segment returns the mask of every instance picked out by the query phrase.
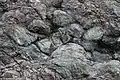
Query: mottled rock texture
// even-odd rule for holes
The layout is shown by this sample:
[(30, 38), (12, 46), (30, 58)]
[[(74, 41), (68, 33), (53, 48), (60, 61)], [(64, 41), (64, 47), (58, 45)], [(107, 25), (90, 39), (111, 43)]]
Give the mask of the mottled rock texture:
[(0, 0), (0, 80), (120, 80), (120, 0)]

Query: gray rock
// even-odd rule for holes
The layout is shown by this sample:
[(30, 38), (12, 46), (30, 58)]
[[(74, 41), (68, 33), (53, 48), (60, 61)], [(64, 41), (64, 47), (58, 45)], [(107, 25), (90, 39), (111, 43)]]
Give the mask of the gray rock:
[(58, 8), (60, 8), (63, 1), (64, 0), (48, 0), (50, 1), (46, 0), (40, 0), (46, 5), (48, 6), (46, 7), (51, 7), (52, 6)]
[(63, 1), (64, 0), (52, 0), (52, 4), (53, 6), (58, 8), (62, 6), (61, 5)]
[(52, 20), (54, 11), (57, 9), (53, 7), (49, 7), (48, 9), (47, 7), (47, 18), (51, 20)]
[(86, 56), (85, 58), (86, 50), (85, 52), (84, 48), (77, 44), (73, 43), (69, 43), (65, 45), (63, 45), (59, 47), (53, 52), (51, 56), (55, 58), (58, 57), (64, 57), (69, 58), (67, 57), (71, 58), (82, 59), (80, 60), (86, 61)]
[[(99, 63), (93, 66), (93, 68), (96, 70), (97, 73), (91, 76), (94, 76), (95, 78), (99, 78), (98, 80), (100, 79), (100, 80), (106, 80), (107, 78), (108, 80), (119, 80), (120, 79), (120, 62), (116, 60), (112, 60), (108, 62), (104, 62), (104, 63)], [(107, 77), (107, 75), (109, 76)], [(101, 78), (101, 79), (100, 78)]]
[(44, 39), (40, 41), (37, 42), (37, 44), (40, 50), (48, 55), (52, 55), (51, 54), (55, 49), (61, 45), (62, 45), (62, 43), (59, 38), (58, 36), (60, 36), (56, 33), (55, 32), (51, 38)]
[(12, 58), (6, 55), (2, 55), (3, 52), (0, 52), (1, 53), (0, 58), (0, 63), (4, 63), (2, 64), (6, 65), (13, 62), (13, 60), (11, 59)]
[(83, 40), (84, 41), (82, 41), (78, 44), (81, 44), (84, 48), (86, 51), (95, 51), (93, 50), (97, 47), (97, 43), (96, 42)]
[[(13, 17), (14, 16), (14, 11), (9, 11), (9, 12), (6, 12), (2, 15), (2, 21), (8, 21), (8, 19), (10, 19), (10, 16), (12, 16)], [(10, 21), (10, 20), (9, 21)]]
[(7, 34), (8, 35), (12, 38), (11, 39), (15, 41), (18, 45), (23, 46), (28, 46), (29, 45), (37, 39), (37, 35), (35, 34), (30, 33), (28, 30), (18, 25), (13, 25), (9, 26), (6, 28)]
[(69, 42), (71, 38), (68, 32), (68, 29), (66, 28), (60, 28), (58, 29), (60, 36), (60, 38), (63, 43), (65, 43)]
[(78, 24), (71, 24), (68, 28), (68, 34), (76, 38), (80, 38), (83, 34), (84, 33), (84, 29), (82, 28), (83, 27)]
[(91, 54), (94, 56), (92, 56), (94, 61), (97, 62), (106, 62), (112, 59), (112, 57), (108, 54), (98, 53), (100, 52), (95, 51)]
[(116, 51), (114, 55), (113, 54), (114, 59), (120, 61), (120, 51)]
[(120, 54), (116, 53), (113, 55), (115, 57), (113, 58), (119, 61), (120, 61)]
[(44, 39), (38, 42), (37, 43), (38, 47), (39, 45), (40, 50), (48, 54), (49, 56), (51, 52), (52, 52), (51, 49), (51, 44), (52, 44), (50, 40), (48, 39)]
[(78, 59), (74, 58), (71, 58), (67, 57), (69, 58), (63, 57), (59, 57), (55, 58), (51, 60), (50, 59), (50, 64), (51, 62), (54, 66), (53, 67), (52, 65), (48, 67), (54, 70), (58, 73), (59, 73), (62, 78), (65, 79), (72, 80), (76, 79), (76, 80), (80, 79), (84, 79), (85, 77), (83, 76), (88, 76), (89, 74), (89, 72), (88, 72), (91, 67), (87, 64)]
[(0, 0), (0, 2), (6, 2), (8, 0)]
[(46, 18), (47, 13), (46, 15), (47, 9), (46, 5), (39, 2), (38, 2), (34, 4), (34, 8), (35, 8), (42, 19), (45, 20)]
[(57, 66), (50, 66), (57, 71), (57, 72), (61, 74), (63, 78), (67, 78), (70, 77), (68, 78), (72, 77), (73, 79), (77, 79), (84, 78), (84, 75), (89, 75), (88, 70), (89, 68), (90, 70), (90, 66), (86, 63), (87, 59), (86, 60), (86, 55), (85, 55), (86, 53), (84, 49), (84, 48), (79, 45), (73, 43), (69, 43), (65, 45), (63, 45), (59, 47), (52, 53), (51, 57), (53, 57), (53, 59), (49, 61), (53, 64)]
[(35, 33), (44, 34), (49, 34), (51, 30), (50, 31), (50, 27), (41, 20), (33, 20), (27, 28), (29, 30)]
[(19, 51), (17, 52), (22, 53), (20, 54), (26, 58), (26, 59), (31, 60), (38, 60), (43, 61), (47, 59), (49, 57), (44, 54), (45, 53), (40, 52), (39, 48), (35, 47), (37, 46), (33, 44), (27, 47), (19, 47)]
[(25, 16), (23, 13), (18, 10), (16, 10), (13, 15), (14, 15), (14, 19), (15, 18), (20, 22), (18, 23), (22, 23), (26, 21)]
[(87, 20), (85, 24), (84, 23), (83, 28), (88, 30), (89, 29), (93, 27), (92, 22), (92, 20)]
[(22, 25), (27, 26), (25, 25), (31, 24), (29, 23), (35, 19), (40, 19), (38, 15), (33, 8), (29, 7), (20, 7), (22, 8), (15, 10), (17, 9), (14, 9), (4, 13), (2, 16), (2, 21), (6, 22), (7, 23), (11, 23), (9, 24), (13, 23), (11, 24), (17, 24), (15, 23)]
[(39, 0), (30, 0), (30, 2), (36, 2), (36, 3), (41, 1)]
[(114, 0), (119, 3), (120, 3), (120, 0)]
[(60, 34), (57, 32), (55, 33), (53, 33), (51, 38), (49, 39), (51, 40), (54, 47), (58, 47), (63, 44), (60, 38)]
[(103, 29), (100, 27), (95, 27), (90, 29), (84, 34), (83, 38), (87, 40), (100, 40), (102, 37), (104, 33)]
[(79, 8), (80, 2), (77, 0), (63, 0), (62, 7), (72, 9)]
[(74, 22), (74, 20), (70, 15), (65, 12), (61, 10), (56, 10), (55, 12), (54, 10), (53, 19), (53, 23), (59, 26), (64, 26), (73, 22)]
[(114, 45), (115, 43), (116, 45), (117, 39), (119, 43), (119, 39), (114, 37), (107, 36), (103, 36), (102, 40), (105, 44), (110, 45)]

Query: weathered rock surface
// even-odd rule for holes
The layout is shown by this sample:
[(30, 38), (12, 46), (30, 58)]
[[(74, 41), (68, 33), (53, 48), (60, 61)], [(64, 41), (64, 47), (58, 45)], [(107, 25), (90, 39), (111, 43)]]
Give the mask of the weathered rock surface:
[(94, 67), (97, 72), (98, 73), (94, 75), (94, 79), (98, 79), (97, 80), (101, 79), (102, 80), (102, 79), (105, 80), (105, 79), (112, 80), (119, 80), (120, 74), (119, 75), (120, 71), (120, 62), (115, 60), (110, 60), (112, 61), (101, 63), (99, 63), (93, 66), (93, 69)]
[(120, 0), (0, 0), (0, 79), (20, 80), (120, 80), (120, 22)]
[(50, 32), (50, 27), (41, 20), (33, 20), (29, 26), (28, 25), (28, 30), (30, 30), (32, 32), (42, 34), (49, 34)]
[(56, 10), (55, 12), (54, 10), (53, 17), (53, 23), (59, 26), (64, 26), (73, 22), (74, 22), (74, 19), (71, 17), (73, 16), (71, 16), (65, 12), (61, 10)]
[(7, 27), (11, 27), (7, 29), (7, 35), (11, 37), (11, 39), (15, 41), (18, 45), (23, 46), (27, 46), (31, 44), (32, 42), (36, 41), (37, 37), (37, 35), (35, 34), (33, 34), (28, 31), (26, 31), (28, 30), (24, 28), (19, 26), (20, 25), (12, 25), (14, 26), (9, 26)]
[(102, 37), (104, 33), (104, 31), (99, 27), (96, 27), (92, 28), (85, 33), (83, 37), (85, 38), (83, 39), (90, 40), (100, 40)]
[[(59, 73), (65, 78), (69, 78), (71, 75), (71, 79), (75, 79), (84, 78), (84, 75), (89, 75), (88, 72), (88, 70), (86, 70), (90, 67), (87, 63), (83, 63), (87, 61), (86, 55), (87, 55), (84, 49), (84, 48), (79, 45), (72, 43), (68, 43), (68, 44), (61, 46), (53, 52), (51, 56), (53, 57), (53, 59), (49, 61), (53, 64), (57, 66), (54, 66), (50, 67), (54, 69)], [(61, 69), (63, 70), (61, 73)]]

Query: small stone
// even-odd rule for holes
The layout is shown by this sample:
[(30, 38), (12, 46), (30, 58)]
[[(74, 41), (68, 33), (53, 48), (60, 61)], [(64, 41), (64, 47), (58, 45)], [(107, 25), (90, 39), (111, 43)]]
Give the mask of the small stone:
[(66, 28), (60, 28), (58, 29), (60, 34), (60, 38), (63, 43), (65, 43), (69, 42), (71, 38), (68, 32), (67, 32)]
[(38, 12), (42, 19), (45, 20), (46, 18), (47, 13), (46, 15), (47, 8), (46, 5), (39, 2), (38, 2), (36, 3), (35, 3), (34, 7)]
[(47, 7), (53, 7), (60, 8), (63, 1), (64, 0), (41, 0), (43, 4), (44, 3)]
[(120, 54), (116, 53), (115, 52), (114, 57), (116, 60), (120, 61)]
[(84, 34), (83, 38), (87, 40), (100, 40), (102, 37), (104, 33), (103, 29), (99, 27), (95, 27), (90, 29)]
[(54, 33), (51, 38), (43, 39), (42, 40), (37, 42), (37, 44), (40, 50), (48, 55), (52, 55), (50, 54), (58, 47), (63, 44), (59, 37), (59, 34), (58, 33)]
[(34, 33), (43, 34), (49, 34), (50, 32), (50, 27), (41, 20), (33, 20), (29, 26), (27, 28), (28, 30), (34, 32)]
[(80, 43), (84, 48), (86, 51), (95, 51), (93, 50), (97, 47), (97, 43), (92, 41), (88, 41), (84, 40), (85, 41), (81, 41)]
[(112, 45), (116, 44), (117, 40), (118, 39), (118, 43), (119, 41), (119, 39), (117, 38), (110, 36), (103, 36), (102, 40), (104, 44), (105, 43), (107, 45), (113, 46)]
[(48, 9), (47, 7), (47, 19), (48, 17), (51, 21), (52, 20), (54, 12), (54, 11), (57, 9), (53, 7), (49, 7)]
[(52, 44), (50, 40), (48, 39), (44, 39), (38, 42), (37, 43), (37, 44), (42, 52), (47, 53), (45, 54), (50, 55), (51, 51), (52, 53), (51, 44)]
[(61, 7), (61, 5), (63, 1), (64, 0), (52, 0), (52, 5), (57, 8)]
[(69, 35), (70, 35), (76, 38), (80, 38), (83, 34), (84, 33), (84, 29), (82, 28), (83, 27), (78, 24), (72, 24), (68, 27), (68, 31)]

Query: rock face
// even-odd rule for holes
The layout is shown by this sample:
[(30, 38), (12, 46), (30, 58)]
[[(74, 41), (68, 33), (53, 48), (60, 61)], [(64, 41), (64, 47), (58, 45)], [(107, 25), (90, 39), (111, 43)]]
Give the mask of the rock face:
[(7, 35), (11, 37), (17, 44), (23, 46), (27, 46), (33, 42), (37, 39), (37, 35), (35, 34), (30, 33), (30, 32), (23, 28), (17, 25), (13, 26), (10, 26), (12, 27), (7, 30)]
[(0, 0), (0, 79), (5, 80), (3, 79), (18, 80), (120, 80), (120, 0)]
[(55, 12), (54, 10), (53, 17), (53, 23), (59, 26), (64, 26), (73, 22), (74, 22), (74, 20), (70, 15), (65, 12), (61, 10), (56, 10)]

